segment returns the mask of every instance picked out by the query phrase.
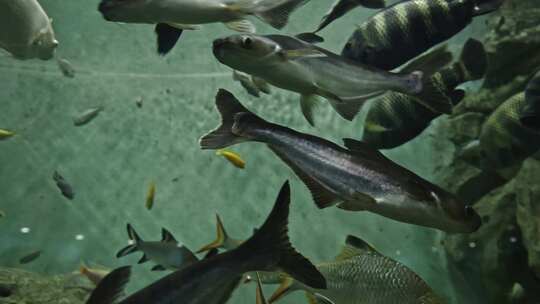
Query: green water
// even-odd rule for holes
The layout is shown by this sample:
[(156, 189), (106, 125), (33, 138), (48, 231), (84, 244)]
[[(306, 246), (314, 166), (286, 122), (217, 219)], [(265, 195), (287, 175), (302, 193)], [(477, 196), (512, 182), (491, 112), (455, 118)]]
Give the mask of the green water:
[[(342, 137), (360, 138), (361, 125), (366, 109), (352, 123), (341, 119), (324, 103), (317, 113), (317, 128), (309, 128), (299, 110), (297, 95), (276, 89), (259, 99), (249, 96), (231, 77), (231, 70), (214, 60), (210, 47), (212, 39), (233, 33), (220, 24), (206, 25), (201, 31), (185, 32), (178, 46), (165, 58), (156, 55), (153, 27), (145, 25), (125, 25), (105, 22), (96, 9), (98, 1), (76, 1), (42, 0), (41, 4), (51, 17), (60, 44), (57, 53), (72, 63), (76, 70), (75, 79), (63, 77), (53, 61), (17, 61), (5, 55), (0, 56), (0, 127), (16, 131), (18, 136), (0, 143), (0, 209), (7, 214), (0, 222), (0, 266), (21, 268), (45, 274), (67, 273), (76, 270), (81, 260), (97, 263), (111, 268), (136, 262), (140, 254), (117, 260), (115, 253), (127, 244), (126, 223), (131, 223), (144, 240), (159, 240), (161, 227), (169, 229), (178, 240), (195, 250), (215, 238), (215, 212), (220, 214), (230, 235), (236, 238), (246, 238), (266, 217), (283, 182), (289, 178), (292, 188), (292, 206), (290, 220), (290, 233), (293, 245), (315, 263), (332, 259), (339, 251), (347, 234), (354, 234), (367, 240), (385, 254), (404, 263), (425, 279), (436, 292), (455, 303), (480, 303), (475, 294), (447, 264), (440, 242), (441, 232), (396, 222), (369, 213), (351, 213), (332, 208), (320, 210), (315, 207), (305, 186), (264, 145), (253, 143), (233, 147), (248, 162), (245, 170), (236, 169), (213, 152), (199, 150), (198, 138), (218, 124), (219, 118), (214, 108), (214, 97), (219, 87), (229, 89), (247, 106), (268, 120), (339, 142)], [(386, 153), (390, 158), (429, 180), (434, 178), (435, 168), (448, 162), (451, 146), (431, 136), (429, 129), (413, 141)], [(373, 12), (358, 9), (325, 29), (323, 47), (338, 52), (356, 25)], [(313, 1), (294, 14), (284, 33), (294, 34), (314, 28), (329, 6), (331, 1)], [(131, 290), (148, 284), (164, 273), (149, 272), (152, 262), (136, 267), (130, 286)], [(74, 127), (71, 118), (84, 109), (101, 105), (106, 109), (93, 121), (83, 127)], [(73, 185), (76, 196), (71, 202), (60, 194), (51, 177), (56, 169)], [(483, 35), (483, 19), (478, 20), (449, 43), (456, 51), (465, 38)], [(254, 285), (239, 287), (230, 303), (255, 303)], [(143, 206), (150, 181), (156, 181), (155, 207), (150, 211)], [(43, 256), (30, 264), (20, 265), (18, 261), (23, 255), (39, 249)], [(279, 303), (304, 303), (303, 294), (298, 292)], [(259, 33), (277, 32), (268, 26), (256, 21)], [(144, 106), (138, 108), (135, 101), (141, 98)], [(265, 290), (269, 296), (274, 287), (269, 285)], [(23, 227), (31, 228), (29, 233), (20, 232)]]

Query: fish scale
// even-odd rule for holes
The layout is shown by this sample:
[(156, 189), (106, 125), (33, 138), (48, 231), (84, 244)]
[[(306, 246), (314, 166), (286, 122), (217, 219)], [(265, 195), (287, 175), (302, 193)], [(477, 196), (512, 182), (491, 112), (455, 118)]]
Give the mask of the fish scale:
[(331, 262), (317, 265), (318, 270), (324, 275), (327, 280), (327, 290), (311, 290), (330, 298), (336, 303), (359, 304), (395, 304), (422, 303), (419, 299), (425, 296), (430, 296), (432, 292), (430, 288), (424, 281), (405, 266), (388, 258), (372, 252), (366, 252), (362, 254), (342, 261)]

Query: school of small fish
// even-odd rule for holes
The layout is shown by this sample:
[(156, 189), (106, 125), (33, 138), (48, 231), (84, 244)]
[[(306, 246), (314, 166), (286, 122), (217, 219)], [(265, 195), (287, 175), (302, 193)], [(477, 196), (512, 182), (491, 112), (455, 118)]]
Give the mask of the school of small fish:
[[(418, 136), (436, 118), (451, 111), (466, 96), (461, 84), (483, 78), (488, 68), (486, 50), (481, 42), (472, 38), (466, 41), (457, 60), (443, 43), (461, 32), (477, 17), (496, 11), (506, 0), (406, 0), (387, 7), (384, 0), (337, 0), (315, 29), (295, 35), (256, 33), (253, 17), (278, 30), (286, 26), (292, 14), (311, 0), (100, 0), (97, 10), (107, 22), (153, 25), (158, 56), (166, 56), (178, 44), (184, 31), (195, 32), (206, 24), (221, 23), (238, 34), (208, 38), (208, 47), (217, 61), (232, 70), (232, 80), (239, 83), (250, 96), (272, 95), (272, 86), (298, 94), (301, 113), (310, 126), (316, 126), (316, 107), (321, 97), (345, 120), (352, 121), (367, 101), (373, 100), (363, 127), (362, 140), (344, 138), (341, 145), (318, 136), (265, 120), (246, 107), (229, 91), (218, 88), (214, 103), (221, 120), (217, 127), (199, 139), (200, 149), (213, 150), (235, 167), (250, 172), (241, 154), (225, 149), (233, 145), (249, 142), (262, 143), (303, 182), (318, 209), (334, 207), (350, 212), (368, 212), (400, 222), (436, 229), (445, 233), (472, 233), (480, 228), (482, 221), (472, 204), (394, 162), (379, 151), (400, 146)], [(335, 260), (315, 264), (294, 249), (288, 235), (291, 189), (287, 180), (280, 188), (273, 207), (266, 219), (247, 239), (231, 238), (226, 231), (220, 216), (216, 214), (216, 239), (193, 252), (163, 227), (160, 241), (144, 241), (130, 224), (126, 224), (129, 244), (117, 252), (117, 259), (138, 252), (143, 254), (137, 264), (153, 261), (152, 271), (170, 271), (163, 277), (129, 295), (123, 292), (132, 275), (131, 266), (110, 269), (82, 264), (78, 272), (96, 285), (86, 304), (173, 304), (224, 304), (243, 283), (256, 282), (256, 304), (272, 303), (297, 290), (304, 291), (310, 303), (357, 304), (363, 303), (380, 304), (442, 304), (446, 301), (410, 268), (378, 251), (361, 238), (349, 235), (341, 252)], [(463, 159), (486, 171), (512, 167), (540, 150), (540, 71), (534, 70), (525, 91), (509, 98), (484, 123), (479, 138), (458, 152)], [(76, 70), (68, 59), (59, 56), (52, 20), (36, 0), (0, 1), (0, 47), (18, 60), (54, 58), (64, 77), (75, 78)], [(358, 7), (377, 11), (355, 29), (339, 55), (319, 46), (325, 39), (321, 36), (325, 28)], [(73, 127), (81, 127), (95, 120), (106, 108), (95, 105), (72, 116)], [(52, 177), (61, 194), (70, 201), (75, 199), (74, 186), (55, 170)], [(156, 185), (152, 180), (147, 187), (145, 207), (148, 211), (155, 207)], [(19, 258), (19, 264), (35, 262), (43, 252), (38, 250)], [(15, 131), (0, 128), (0, 140), (16, 141)], [(280, 284), (269, 300), (263, 293), (262, 284)], [(143, 97), (134, 99), (138, 108), (143, 106)], [(0, 219), (7, 216), (0, 210)]]

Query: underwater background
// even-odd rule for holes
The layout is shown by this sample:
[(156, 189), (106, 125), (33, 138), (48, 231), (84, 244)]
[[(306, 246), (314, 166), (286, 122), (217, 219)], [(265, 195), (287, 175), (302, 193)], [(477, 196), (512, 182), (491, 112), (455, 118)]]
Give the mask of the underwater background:
[[(528, 159), (523, 167), (505, 175), (506, 183), (479, 195), (480, 215), (490, 217), (490, 223), (471, 235), (449, 236), (443, 232), (398, 222), (370, 213), (347, 212), (334, 208), (319, 210), (313, 203), (307, 190), (294, 174), (262, 145), (251, 143), (233, 147), (246, 161), (246, 170), (239, 170), (210, 151), (200, 151), (198, 138), (215, 126), (219, 116), (214, 109), (214, 98), (218, 88), (230, 90), (249, 108), (268, 120), (338, 142), (344, 137), (361, 138), (367, 106), (352, 123), (342, 119), (325, 104), (317, 110), (315, 129), (306, 124), (298, 109), (297, 94), (276, 89), (260, 98), (249, 96), (232, 78), (230, 69), (218, 63), (212, 55), (211, 41), (232, 32), (219, 24), (210, 24), (196, 32), (185, 32), (178, 46), (166, 58), (156, 55), (153, 28), (147, 25), (126, 25), (104, 22), (97, 9), (98, 1), (40, 0), (41, 4), (51, 18), (59, 44), (57, 53), (71, 62), (76, 71), (75, 78), (64, 77), (53, 61), (18, 61), (0, 53), (0, 127), (15, 131), (17, 136), (0, 142), (0, 210), (6, 214), (0, 221), (0, 268), (17, 268), (47, 276), (77, 272), (81, 261), (110, 268), (137, 263), (140, 253), (117, 260), (115, 253), (129, 242), (125, 227), (130, 222), (144, 240), (159, 240), (162, 226), (171, 231), (175, 238), (193, 251), (215, 239), (215, 213), (220, 215), (230, 236), (244, 240), (264, 221), (283, 182), (291, 180), (292, 195), (290, 234), (293, 245), (314, 263), (330, 260), (339, 252), (348, 233), (370, 241), (378, 250), (410, 267), (450, 303), (511, 303), (509, 295), (526, 272), (540, 273), (539, 209), (535, 205), (540, 197), (540, 161)], [(540, 66), (538, 21), (540, 16), (537, 0), (508, 1), (500, 11), (478, 18), (461, 33), (448, 41), (450, 49), (457, 55), (467, 38), (473, 37), (485, 42), (489, 52), (497, 48), (497, 65), (490, 65), (491, 88), (481, 88), (482, 81), (466, 84), (467, 97), (451, 116), (443, 115), (418, 137), (404, 145), (384, 152), (388, 157), (426, 179), (454, 192), (480, 171), (456, 158), (459, 147), (478, 136), (481, 123), (503, 100), (522, 89), (533, 66)], [(367, 9), (356, 9), (323, 31), (323, 47), (339, 53), (357, 24), (375, 12)], [(331, 1), (312, 1), (293, 14), (285, 33), (296, 34), (315, 28)], [(145, 286), (164, 274), (149, 271), (153, 263), (136, 266), (129, 286), (131, 290)], [(72, 118), (83, 110), (100, 106), (105, 107), (101, 114), (87, 125), (74, 128)], [(255, 303), (255, 286), (251, 284), (237, 288), (230, 303)], [(73, 186), (75, 198), (69, 201), (61, 195), (52, 177), (56, 170)], [(155, 205), (150, 211), (144, 205), (147, 188), (152, 181), (156, 184)], [(297, 292), (279, 302), (286, 304), (306, 302), (303, 292)], [(39, 258), (25, 265), (19, 263), (20, 258), (37, 250), (43, 251)], [(272, 33), (277, 31), (257, 21), (258, 33)], [(493, 30), (501, 16), (505, 16), (507, 30)], [(276, 286), (265, 286), (268, 296)], [(8, 280), (0, 275), (0, 284)]]

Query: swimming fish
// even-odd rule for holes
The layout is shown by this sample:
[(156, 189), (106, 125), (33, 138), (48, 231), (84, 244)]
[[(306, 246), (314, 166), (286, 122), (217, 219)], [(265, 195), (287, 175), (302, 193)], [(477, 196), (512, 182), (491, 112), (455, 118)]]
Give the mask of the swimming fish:
[(374, 9), (380, 9), (385, 8), (385, 0), (337, 0), (329, 11), (325, 15), (322, 19), (318, 27), (315, 31), (315, 33), (320, 31), (332, 22), (337, 19), (343, 16), (350, 11), (359, 6)]
[(60, 70), (64, 76), (70, 78), (74, 78), (75, 76), (75, 70), (72, 64), (67, 59), (63, 58), (57, 58), (57, 63)]
[(158, 54), (165, 55), (172, 49), (180, 37), (184, 29), (194, 29), (192, 25), (221, 22), (234, 31), (255, 33), (255, 26), (245, 18), (252, 14), (275, 28), (280, 29), (287, 24), (290, 14), (310, 0), (174, 0), (158, 0), (136, 1), (114, 0), (101, 0), (98, 9), (106, 20), (115, 22), (138, 23), (156, 24), (155, 31), (158, 37)]
[(270, 89), (269, 85), (265, 82), (260, 80), (255, 77), (251, 77), (247, 74), (233, 69), (233, 80), (238, 81), (247, 92), (251, 95), (256, 97), (260, 97), (260, 93), (262, 92), (266, 94), (270, 94)]
[(242, 169), (246, 168), (245, 167), (245, 161), (238, 154), (231, 151), (224, 150), (220, 150), (216, 151), (216, 155), (221, 156), (225, 158), (232, 164), (236, 167)]
[(127, 229), (129, 238), (133, 243), (121, 249), (117, 254), (117, 258), (123, 257), (132, 253), (139, 251), (143, 252), (143, 256), (138, 263), (140, 264), (145, 262), (151, 260), (158, 264), (151, 269), (154, 271), (169, 269), (178, 270), (190, 265), (198, 261), (197, 257), (185, 246), (178, 243), (172, 234), (164, 228), (162, 230), (162, 237), (161, 241), (143, 241), (138, 235), (131, 225), (127, 223)]
[(80, 274), (84, 275), (85, 277), (95, 285), (98, 285), (101, 280), (111, 272), (111, 270), (102, 268), (98, 268), (90, 267), (83, 263), (82, 263), (79, 269)]
[(151, 182), (149, 185), (147, 192), (145, 203), (146, 208), (150, 211), (153, 207), (155, 199), (155, 195), (156, 187), (154, 182)]
[(15, 134), (15, 132), (3, 129), (0, 129), (0, 140), (4, 140), (14, 136)]
[(40, 257), (42, 252), (43, 251), (40, 250), (33, 252), (21, 258), (20, 257), (19, 264), (26, 264), (30, 263), (34, 261)]
[(378, 151), (361, 142), (351, 139), (344, 139), (346, 149), (326, 140), (312, 135), (298, 132), (289, 128), (268, 122), (250, 112), (228, 91), (220, 89), (216, 97), (216, 105), (221, 115), (222, 122), (220, 126), (200, 139), (201, 149), (218, 149), (246, 141), (263, 142), (300, 177), (309, 189), (317, 206), (321, 209), (335, 205), (342, 209), (352, 211), (370, 211), (395, 220), (438, 229), (449, 232), (473, 232), (480, 227), (480, 218), (473, 208), (446, 191), (393, 162)]
[[(288, 273), (292, 277), (309, 286), (322, 289), (326, 288), (326, 280), (308, 260), (292, 248), (287, 232), (290, 198), (290, 188), (287, 181), (282, 187), (275, 204), (267, 219), (252, 237), (235, 249), (208, 258), (192, 264), (185, 268), (168, 275), (122, 300), (117, 304), (171, 304), (175, 303), (190, 304), (200, 303), (213, 304), (223, 304), (229, 299), (230, 295), (241, 279), (243, 274), (250, 271), (267, 270), (272, 271), (280, 269)], [(88, 299), (87, 304), (107, 304), (112, 302), (122, 290), (128, 280), (130, 272), (129, 268), (123, 268), (114, 271), (101, 282)]]
[(37, 58), (44, 60), (48, 60), (53, 58), (55, 50), (58, 45), (52, 26), (52, 22), (37, 0), (25, 0), (23, 1), (0, 1), (0, 48), (4, 49), (10, 53), (14, 58), (22, 60)]
[(373, 16), (358, 27), (341, 51), (343, 56), (361, 63), (371, 65), (386, 70), (391, 70), (398, 67), (432, 47), (452, 37), (469, 25), (474, 17), (492, 12), (501, 6), (504, 0), (457, 0), (453, 1), (443, 0), (413, 0), (409, 1), (401, 1)]
[(520, 163), (540, 150), (540, 132), (522, 125), (519, 119), (519, 115), (526, 104), (525, 98), (526, 94), (523, 92), (515, 95), (504, 102), (489, 116), (482, 126), (481, 132), (478, 140), (473, 141), (464, 147), (460, 153), (460, 158), (482, 169), (488, 170), (509, 168)]
[[(395, 92), (391, 92), (382, 96), (379, 101), (370, 106), (364, 125), (362, 141), (377, 149), (390, 149), (401, 145), (413, 139), (429, 126), (431, 121), (441, 115), (423, 106), (415, 97)], [(430, 78), (448, 95), (452, 97), (454, 105), (460, 102), (465, 95), (463, 91), (455, 88), (459, 85), (468, 81), (477, 80), (483, 77), (487, 68), (487, 57), (482, 43), (473, 39), (469, 39), (464, 46), (459, 61), (448, 67), (443, 68)]]
[(91, 108), (84, 111), (73, 118), (73, 122), (75, 126), (82, 126), (88, 123), (98, 116), (100, 112), (104, 110), (104, 107), (99, 107)]
[(65, 180), (63, 176), (61, 176), (56, 170), (53, 174), (53, 179), (56, 183), (57, 186), (61, 192), (63, 196), (69, 199), (69, 200), (73, 200), (75, 196), (75, 193), (72, 186)]
[(213, 45), (214, 56), (222, 63), (232, 68), (263, 79), (270, 84), (283, 89), (299, 93), (301, 97), (300, 102), (302, 112), (309, 123), (313, 125), (313, 108), (316, 104), (318, 95), (326, 98), (338, 113), (347, 120), (352, 120), (366, 100), (380, 95), (389, 90), (416, 95), (420, 94), (425, 96), (426, 106), (440, 112), (448, 113), (451, 109), (450, 101), (431, 87), (428, 82), (422, 83), (423, 74), (420, 70), (405, 74), (391, 73), (353, 62), (295, 37), (280, 35), (246, 35), (234, 35), (214, 40)]
[(528, 83), (525, 92), (525, 104), (520, 113), (520, 121), (524, 126), (540, 131), (540, 71), (538, 71)]
[(327, 289), (323, 290), (308, 287), (285, 275), (280, 286), (271, 297), (269, 302), (273, 303), (290, 293), (297, 290), (305, 290), (309, 298), (318, 298), (322, 296), (337, 304), (359, 304), (363, 303), (378, 304), (398, 303), (403, 304), (440, 304), (444, 303), (442, 299), (438, 297), (422, 278), (417, 275), (414, 271), (397, 261), (385, 256), (361, 239), (349, 235), (346, 240), (346, 244), (335, 260), (317, 265), (317, 269), (327, 278)]
[(214, 248), (219, 249), (231, 250), (239, 246), (244, 240), (239, 240), (229, 237), (229, 236), (225, 229), (219, 214), (216, 213), (216, 236), (217, 234), (216, 240), (204, 246), (200, 249), (195, 252), (198, 253), (205, 252)]

